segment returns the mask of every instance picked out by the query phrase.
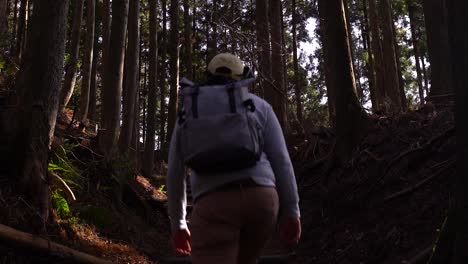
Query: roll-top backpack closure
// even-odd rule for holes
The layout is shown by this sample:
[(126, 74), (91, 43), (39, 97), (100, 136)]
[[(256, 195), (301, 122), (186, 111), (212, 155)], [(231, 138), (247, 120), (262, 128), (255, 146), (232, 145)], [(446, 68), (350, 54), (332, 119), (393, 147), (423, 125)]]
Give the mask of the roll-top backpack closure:
[(183, 110), (179, 113), (180, 148), (185, 164), (197, 173), (208, 174), (242, 169), (254, 166), (259, 159), (262, 152), (262, 135), (257, 119), (253, 114), (256, 109), (247, 87), (256, 79), (252, 78), (222, 85), (214, 85), (210, 86), (194, 84), (186, 79), (182, 79), (181, 83), (183, 99)]

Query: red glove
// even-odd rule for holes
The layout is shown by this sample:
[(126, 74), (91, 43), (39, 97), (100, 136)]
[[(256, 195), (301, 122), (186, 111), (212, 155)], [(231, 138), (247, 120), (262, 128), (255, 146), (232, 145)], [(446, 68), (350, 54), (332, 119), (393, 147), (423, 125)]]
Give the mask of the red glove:
[(177, 253), (184, 255), (190, 255), (191, 253), (190, 237), (191, 237), (190, 231), (186, 229), (182, 229), (182, 230), (175, 231), (172, 236), (172, 242), (175, 249)]
[(292, 246), (297, 245), (301, 236), (301, 223), (300, 218), (287, 218), (280, 222), (279, 229), (280, 237), (281, 241), (287, 245), (288, 246)]

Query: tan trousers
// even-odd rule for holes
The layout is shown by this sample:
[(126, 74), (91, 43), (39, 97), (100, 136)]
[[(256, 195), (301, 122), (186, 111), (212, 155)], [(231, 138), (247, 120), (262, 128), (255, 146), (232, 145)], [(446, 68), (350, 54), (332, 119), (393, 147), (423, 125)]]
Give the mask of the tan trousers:
[(255, 264), (269, 238), (274, 230), (278, 213), (279, 204), (276, 189), (271, 187), (249, 186), (210, 193), (202, 197), (195, 203), (190, 226), (191, 231), (192, 259), (192, 264)]

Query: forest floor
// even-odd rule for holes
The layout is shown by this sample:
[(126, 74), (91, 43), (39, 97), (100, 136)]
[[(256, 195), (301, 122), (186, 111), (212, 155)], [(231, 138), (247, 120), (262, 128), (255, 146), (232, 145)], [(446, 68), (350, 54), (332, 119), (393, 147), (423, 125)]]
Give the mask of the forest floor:
[[(450, 111), (438, 111), (429, 106), (422, 109), (393, 117), (373, 116), (368, 135), (354, 153), (349, 163), (339, 165), (331, 162), (330, 150), (333, 146), (334, 136), (330, 128), (314, 127), (308, 130), (305, 137), (290, 136), (288, 141), (299, 185), (304, 236), (289, 263), (348, 264), (424, 263), (445, 217), (449, 200), (449, 178), (454, 172), (455, 151), (453, 116)], [(51, 185), (54, 206), (52, 220), (46, 225), (46, 235), (29, 224), (32, 219), (38, 217), (26, 198), (14, 194), (12, 184), (5, 178), (0, 177), (0, 223), (22, 231), (34, 234), (116, 263), (157, 263), (161, 256), (173, 256), (169, 243), (169, 225), (165, 205), (164, 184), (165, 164), (159, 164), (155, 177), (148, 179), (132, 174), (132, 165), (124, 161), (116, 161), (112, 171), (102, 165), (102, 158), (94, 151), (97, 141), (94, 133), (89, 131), (83, 132), (73, 125), (69, 126), (71, 114), (60, 117), (56, 130), (50, 169), (66, 181), (76, 196), (76, 202), (69, 198), (70, 194), (56, 184)], [(26, 247), (20, 248), (7, 243), (0, 245), (0, 262), (9, 263), (69, 263), (60, 257), (36, 252)], [(268, 248), (268, 254), (284, 253), (275, 238)]]

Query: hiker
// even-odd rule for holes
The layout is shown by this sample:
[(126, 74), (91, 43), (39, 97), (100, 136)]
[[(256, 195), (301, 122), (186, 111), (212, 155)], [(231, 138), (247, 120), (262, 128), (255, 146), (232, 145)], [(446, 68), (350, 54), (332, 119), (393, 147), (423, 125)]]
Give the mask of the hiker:
[[(253, 75), (237, 56), (223, 52), (214, 57), (209, 63), (207, 82), (199, 86), (185, 79), (181, 80), (181, 91), (184, 109), (180, 114), (172, 136), (169, 153), (169, 168), (167, 185), (169, 214), (171, 221), (173, 245), (178, 253), (191, 255), (193, 264), (247, 264), (256, 263), (264, 246), (274, 231), (278, 222), (281, 241), (290, 246), (297, 244), (301, 234), (299, 200), (295, 176), (281, 127), (271, 106), (264, 100), (248, 92), (247, 86), (254, 81)], [(194, 202), (193, 210), (188, 228), (186, 217), (186, 167), (190, 168), (190, 185)]]

